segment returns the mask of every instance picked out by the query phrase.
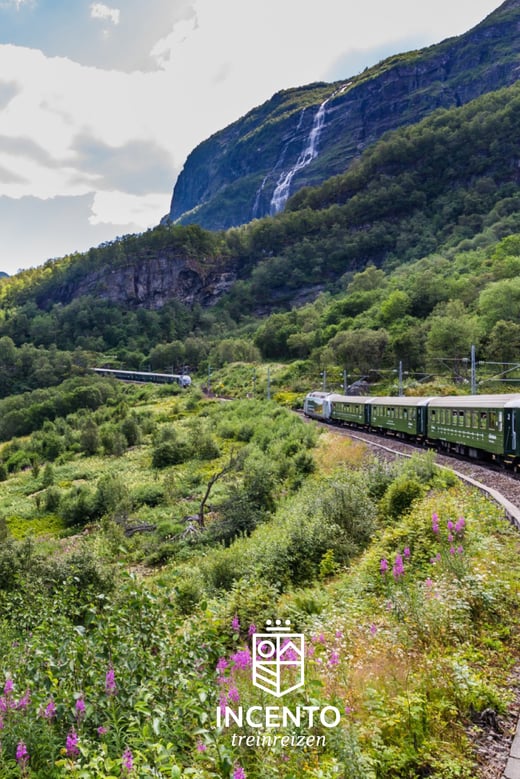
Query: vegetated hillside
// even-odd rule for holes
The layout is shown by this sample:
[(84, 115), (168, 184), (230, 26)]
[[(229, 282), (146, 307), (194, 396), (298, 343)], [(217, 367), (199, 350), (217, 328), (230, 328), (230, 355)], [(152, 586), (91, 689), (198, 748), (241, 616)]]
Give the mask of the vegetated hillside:
[(520, 5), (518, 0), (508, 0), (467, 34), (425, 49), (391, 57), (359, 75), (332, 84), (318, 83), (277, 93), (267, 102), (205, 141), (191, 152), (175, 185), (168, 219), (173, 222), (196, 223), (211, 229), (222, 229), (281, 211), (288, 197), (303, 186), (321, 183), (331, 176), (345, 171), (360, 154), (389, 130), (417, 122), (440, 107), (449, 108), (463, 105), (481, 95), (511, 84), (518, 80), (520, 63)]
[[(454, 475), (435, 467), (431, 453), (394, 464), (375, 461), (362, 446), (330, 434), (317, 437), (315, 428), (272, 403), (247, 401), (224, 404), (202, 398), (195, 391), (117, 385), (101, 404), (79, 405), (1, 448), (2, 501), (0, 518), (0, 644), (3, 671), (1, 776), (58, 779), (69, 777), (193, 776), (201, 779), (280, 778), (404, 779), (413, 776), (472, 779), (488, 777), (475, 748), (479, 740), (487, 745), (497, 723), (507, 733), (512, 722), (511, 670), (519, 661), (518, 630), (520, 576), (516, 533), (487, 500), (457, 486)], [(305, 685), (287, 696), (288, 709), (337, 707), (339, 719), (333, 728), (317, 717), (294, 726), (291, 718), (266, 732), (290, 739), (267, 746), (256, 741), (257, 728), (216, 727), (217, 707), (255, 707), (255, 719), (266, 709), (266, 695), (251, 683), (252, 637), (274, 613), (305, 637)], [(211, 502), (201, 519), (201, 505), (212, 478)], [(232, 737), (236, 733), (254, 737), (248, 745)]]
[[(396, 265), (466, 241), (476, 240), (483, 245), (520, 230), (519, 166), (520, 90), (519, 84), (482, 97), (458, 109), (441, 110), (416, 125), (394, 131), (368, 150), (346, 174), (332, 178), (320, 187), (303, 189), (289, 201), (286, 212), (222, 233), (212, 233), (197, 226), (160, 226), (140, 236), (129, 236), (86, 253), (71, 256), (0, 282), (0, 297), (5, 313), (4, 333), (10, 335), (7, 324), (23, 302), (29, 307), (26, 315), (32, 320), (40, 309), (51, 310), (86, 295), (94, 296), (100, 305), (119, 303), (125, 311), (142, 308), (163, 310), (166, 301), (177, 301), (195, 311), (198, 305), (213, 304), (227, 289), (228, 311), (233, 317), (298, 302), (349, 272), (384, 263)], [(108, 307), (109, 317), (115, 316), (113, 305)], [(54, 310), (62, 318), (62, 308)]]

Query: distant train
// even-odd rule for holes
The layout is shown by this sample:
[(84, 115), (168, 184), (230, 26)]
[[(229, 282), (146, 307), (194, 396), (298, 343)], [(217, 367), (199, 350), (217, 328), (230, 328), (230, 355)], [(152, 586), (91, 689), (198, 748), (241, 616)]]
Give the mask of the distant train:
[(335, 424), (352, 426), (369, 431), (384, 433), (434, 446), (439, 449), (476, 458), (484, 457), (516, 466), (520, 464), (520, 394), (506, 394), (434, 397), (386, 397), (352, 396), (316, 391), (308, 394), (304, 402), (304, 412), (306, 416)]
[(150, 372), (136, 371), (102, 368), (93, 368), (93, 371), (100, 375), (126, 381), (137, 382), (143, 382), (167, 384), (178, 384), (182, 387), (187, 387), (191, 385), (191, 377), (186, 374), (167, 374)]

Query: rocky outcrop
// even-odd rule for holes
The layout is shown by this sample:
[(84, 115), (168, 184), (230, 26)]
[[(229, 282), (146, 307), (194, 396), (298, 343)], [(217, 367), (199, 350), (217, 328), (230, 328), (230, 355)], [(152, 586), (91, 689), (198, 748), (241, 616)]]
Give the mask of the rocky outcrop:
[[(129, 257), (127, 263), (114, 268), (100, 267), (84, 274), (80, 278), (70, 281), (53, 291), (52, 302), (66, 304), (80, 296), (90, 296), (133, 307), (142, 307), (152, 309), (159, 309), (171, 300), (176, 300), (190, 307), (197, 303), (207, 307), (213, 305), (223, 293), (229, 289), (237, 278), (236, 270), (230, 262), (216, 264), (214, 259), (208, 264), (201, 260), (177, 256), (167, 251), (151, 252), (146, 256)], [(41, 299), (40, 304), (46, 303)]]
[[(279, 93), (266, 103), (199, 145), (189, 156), (175, 186), (168, 221), (199, 224), (210, 229), (228, 228), (274, 212), (284, 205), (286, 197), (304, 186), (321, 183), (331, 176), (345, 171), (361, 152), (388, 131), (418, 121), (436, 109), (460, 106), (484, 94), (515, 83), (520, 74), (520, 0), (507, 0), (500, 8), (466, 34), (420, 51), (392, 57), (351, 80), (330, 84), (321, 83)], [(317, 129), (320, 106), (322, 110), (322, 125)]]

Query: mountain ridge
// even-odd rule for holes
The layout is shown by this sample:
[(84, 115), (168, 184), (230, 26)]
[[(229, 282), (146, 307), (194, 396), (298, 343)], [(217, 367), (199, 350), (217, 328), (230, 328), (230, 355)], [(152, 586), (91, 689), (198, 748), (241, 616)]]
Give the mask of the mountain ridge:
[[(287, 196), (304, 186), (317, 184), (347, 169), (360, 153), (388, 131), (407, 124), (413, 124), (436, 109), (460, 106), (483, 94), (514, 83), (520, 74), (520, 4), (518, 0), (508, 0), (468, 32), (421, 50), (394, 55), (356, 76), (329, 84), (322, 82), (282, 91), (197, 146), (188, 157), (175, 185), (169, 214), (164, 221), (186, 224), (197, 223), (209, 229), (225, 229), (276, 212), (273, 195), (281, 181), (297, 168), (290, 180)], [(298, 160), (304, 153), (318, 113), (324, 105), (324, 120), (319, 136), (319, 152), (298, 169)]]

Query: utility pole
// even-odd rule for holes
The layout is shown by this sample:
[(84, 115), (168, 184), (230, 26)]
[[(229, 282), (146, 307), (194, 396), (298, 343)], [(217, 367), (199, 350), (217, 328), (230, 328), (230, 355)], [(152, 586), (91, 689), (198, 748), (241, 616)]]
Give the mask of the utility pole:
[(399, 361), (398, 380), (398, 393), (399, 397), (403, 396), (403, 368), (402, 361)]
[(325, 393), (326, 390), (326, 385), (327, 373), (325, 369), (324, 370), (322, 374), (323, 378), (322, 388)]
[(476, 368), (476, 352), (475, 345), (471, 345), (471, 394), (473, 395), (477, 394)]

